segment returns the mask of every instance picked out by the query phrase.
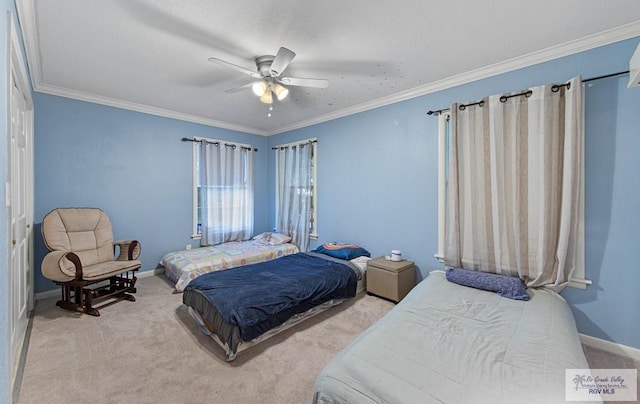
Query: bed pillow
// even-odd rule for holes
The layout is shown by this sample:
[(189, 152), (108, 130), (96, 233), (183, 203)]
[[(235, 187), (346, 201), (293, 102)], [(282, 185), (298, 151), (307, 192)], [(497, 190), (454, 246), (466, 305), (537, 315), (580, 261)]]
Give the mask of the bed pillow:
[(272, 232), (265, 232), (253, 237), (253, 239), (263, 244), (273, 245), (277, 245), (282, 244), (289, 242), (292, 238), (290, 236), (278, 233)]
[(366, 256), (361, 256), (350, 260), (350, 262), (357, 266), (363, 273), (366, 272), (367, 268), (367, 262), (372, 259), (371, 258)]
[(526, 287), (521, 279), (516, 277), (457, 268), (453, 268), (446, 271), (446, 277), (448, 281), (458, 284), (478, 289), (496, 292), (501, 296), (512, 299), (529, 301), (530, 297), (526, 291)]
[(330, 242), (332, 243), (326, 243), (316, 248), (313, 252), (320, 253), (336, 258), (347, 260), (350, 260), (362, 256), (370, 257), (370, 253), (365, 249), (357, 245), (344, 243)]

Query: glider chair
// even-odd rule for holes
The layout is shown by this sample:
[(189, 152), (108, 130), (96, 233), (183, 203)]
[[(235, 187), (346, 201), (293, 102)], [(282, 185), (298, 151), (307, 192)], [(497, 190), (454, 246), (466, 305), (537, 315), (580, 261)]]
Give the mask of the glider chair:
[[(44, 258), (41, 269), (44, 276), (62, 287), (62, 299), (55, 303), (62, 308), (99, 317), (99, 309), (122, 300), (136, 301), (132, 294), (136, 292), (135, 284), (137, 279), (134, 272), (141, 268), (141, 262), (136, 259), (140, 256), (141, 247), (139, 242), (134, 240), (120, 241), (113, 241), (112, 225), (106, 213), (99, 208), (59, 208), (53, 210), (44, 217), (42, 224), (43, 240), (50, 251)], [(94, 303), (107, 302), (95, 308)]]

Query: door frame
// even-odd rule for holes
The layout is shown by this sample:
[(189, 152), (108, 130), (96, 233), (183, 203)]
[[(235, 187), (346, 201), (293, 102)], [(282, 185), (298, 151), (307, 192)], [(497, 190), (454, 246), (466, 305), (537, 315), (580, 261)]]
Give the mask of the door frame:
[[(27, 158), (25, 175), (26, 185), (26, 221), (29, 226), (27, 230), (28, 244), (27, 262), (31, 269), (28, 275), (27, 283), (31, 286), (27, 300), (27, 310), (30, 314), (34, 307), (34, 242), (33, 238), (34, 222), (34, 148), (33, 144), (34, 138), (34, 107), (25, 60), (22, 53), (22, 49), (13, 12), (7, 11), (7, 74), (6, 78), (7, 90), (7, 163), (10, 163), (11, 151), (10, 145), (11, 139), (11, 117), (12, 101), (10, 97), (10, 87), (12, 83), (12, 77), (15, 77), (16, 84), (23, 95), (26, 103), (25, 121), (25, 129), (27, 133)], [(17, 378), (18, 366), (27, 343), (23, 340), (19, 349), (19, 353), (14, 357), (13, 353), (15, 348), (12, 339), (13, 330), (11, 325), (8, 331), (9, 362), (11, 375), (8, 395), (12, 396)], [(12, 218), (7, 215), (7, 252), (11, 251)], [(11, 178), (11, 167), (8, 166), (5, 181), (5, 188)], [(5, 208), (8, 214), (7, 204), (10, 190), (6, 189)], [(9, 317), (7, 323), (12, 325), (12, 321)], [(14, 313), (8, 313), (11, 317)]]

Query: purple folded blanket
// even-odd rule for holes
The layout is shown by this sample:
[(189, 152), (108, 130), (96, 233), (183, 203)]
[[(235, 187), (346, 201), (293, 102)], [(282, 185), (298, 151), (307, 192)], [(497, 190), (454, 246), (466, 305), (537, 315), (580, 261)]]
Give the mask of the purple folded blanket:
[(457, 268), (453, 268), (446, 271), (446, 277), (448, 281), (465, 286), (472, 287), (478, 289), (496, 292), (501, 296), (512, 299), (519, 300), (529, 300), (530, 298), (526, 290), (526, 287), (521, 279), (516, 277)]

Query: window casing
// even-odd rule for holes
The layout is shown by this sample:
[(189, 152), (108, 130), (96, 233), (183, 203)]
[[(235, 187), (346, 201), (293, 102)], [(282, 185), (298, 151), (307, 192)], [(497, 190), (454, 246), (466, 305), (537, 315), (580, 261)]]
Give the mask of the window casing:
[(435, 256), (440, 262), (444, 262), (445, 219), (446, 211), (446, 190), (448, 175), (448, 160), (450, 121), (450, 113), (446, 112), (441, 112), (438, 118), (438, 250)]

